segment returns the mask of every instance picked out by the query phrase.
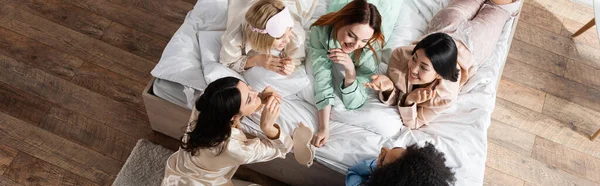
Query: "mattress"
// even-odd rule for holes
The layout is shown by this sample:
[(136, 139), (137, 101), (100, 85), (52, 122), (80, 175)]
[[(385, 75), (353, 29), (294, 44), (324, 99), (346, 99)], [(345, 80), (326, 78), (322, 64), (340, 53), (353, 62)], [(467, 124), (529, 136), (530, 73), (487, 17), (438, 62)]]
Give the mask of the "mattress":
[[(508, 53), (514, 19), (510, 19), (506, 24), (495, 51), (482, 65), (474, 76), (465, 84), (458, 97), (457, 103), (443, 113), (426, 127), (416, 130), (411, 130), (403, 128), (395, 135), (391, 137), (384, 137), (359, 127), (335, 121), (330, 122), (330, 138), (325, 147), (317, 149), (316, 161), (344, 175), (349, 167), (362, 160), (376, 158), (382, 146), (393, 147), (404, 147), (414, 144), (423, 144), (427, 142), (434, 144), (439, 151), (445, 153), (447, 161), (447, 166), (451, 167), (456, 174), (457, 181), (455, 185), (482, 185), (487, 153), (487, 129), (491, 122), (491, 114), (494, 108), (497, 85)], [(392, 35), (389, 39), (384, 50), (383, 59), (390, 55), (389, 51), (400, 46), (408, 45), (412, 41), (423, 35), (427, 24), (436, 13), (450, 1), (448, 0), (434, 0), (430, 1), (406, 0), (399, 16)], [(189, 13), (184, 24), (169, 43), (168, 47), (182, 41), (178, 35), (185, 35), (192, 38), (190, 34), (194, 31), (181, 31), (188, 22), (196, 31), (203, 30), (219, 30), (224, 29), (225, 25), (220, 25), (226, 18), (221, 19), (224, 6), (217, 3), (226, 3), (225, 0), (210, 1), (206, 0), (199, 0), (194, 9)], [(189, 107), (191, 98), (200, 94), (202, 86), (183, 81), (172, 82), (169, 76), (163, 76), (152, 73), (159, 79), (154, 82), (154, 91), (156, 95), (172, 103)], [(321, 1), (313, 18), (323, 14), (327, 1)], [(162, 64), (176, 64), (168, 58), (169, 54), (164, 54), (157, 68)], [(251, 133), (260, 130), (251, 126), (244, 131)], [(197, 89), (190, 94), (190, 86)]]

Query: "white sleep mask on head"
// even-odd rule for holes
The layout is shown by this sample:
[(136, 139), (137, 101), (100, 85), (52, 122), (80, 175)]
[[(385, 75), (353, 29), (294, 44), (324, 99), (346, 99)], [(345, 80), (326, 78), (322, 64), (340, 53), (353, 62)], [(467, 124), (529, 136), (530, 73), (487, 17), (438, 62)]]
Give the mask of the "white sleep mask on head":
[(286, 31), (288, 27), (293, 27), (294, 25), (294, 21), (287, 7), (281, 11), (273, 16), (268, 20), (266, 24), (266, 28), (264, 30), (262, 29), (256, 28), (249, 24), (250, 29), (254, 32), (256, 32), (264, 34), (268, 34), (273, 37), (276, 38), (280, 38)]

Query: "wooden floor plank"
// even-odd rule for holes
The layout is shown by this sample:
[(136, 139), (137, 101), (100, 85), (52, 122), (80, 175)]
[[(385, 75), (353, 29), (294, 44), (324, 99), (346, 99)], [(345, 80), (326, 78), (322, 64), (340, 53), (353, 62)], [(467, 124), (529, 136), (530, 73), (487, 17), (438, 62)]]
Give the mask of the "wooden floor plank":
[(35, 96), (25, 91), (16, 88), (6, 83), (0, 81), (0, 111), (4, 113), (12, 116), (24, 121), (31, 123), (38, 123), (45, 116), (52, 105), (52, 103), (45, 100), (37, 96)]
[(527, 4), (531, 4), (534, 6), (539, 7), (551, 12), (555, 15), (575, 20), (587, 20), (591, 19), (594, 15), (593, 9), (583, 4), (577, 2), (573, 0), (556, 0), (552, 1), (542, 0), (525, 0), (524, 2)]
[(23, 184), (19, 184), (15, 182), (14, 181), (9, 179), (4, 176), (0, 175), (0, 185), (5, 186), (20, 186)]
[(570, 124), (559, 121), (547, 115), (541, 114), (500, 98), (496, 100), (496, 106), (494, 111), (492, 114), (492, 118), (525, 131), (550, 140), (595, 157), (600, 159), (600, 140), (590, 141), (588, 135), (579, 133), (572, 130)]
[(89, 148), (104, 155), (112, 158), (121, 162), (125, 162), (131, 151), (135, 145), (136, 139), (122, 132), (96, 121), (80, 115), (72, 111), (58, 107), (52, 107), (48, 113), (37, 126), (45, 130), (81, 145)]
[(522, 186), (524, 183), (524, 181), (499, 171), (493, 168), (489, 167), (486, 166), (484, 177), (484, 181), (483, 185), (486, 186)]
[(560, 34), (561, 35), (565, 37), (571, 37), (575, 43), (584, 44), (592, 47), (598, 49), (600, 49), (600, 39), (598, 39), (598, 37), (597, 30), (593, 28), (589, 29), (585, 32), (578, 36), (573, 38), (572, 35), (573, 34), (585, 25), (589, 20), (583, 22), (579, 22), (566, 18), (564, 18), (563, 23), (562, 21), (563, 27)]
[(162, 146), (173, 151), (177, 151), (179, 148), (181, 143), (179, 139), (176, 139), (156, 131), (153, 131), (147, 138), (149, 141)]
[(556, 54), (544, 49), (527, 43), (519, 40), (515, 38), (512, 42), (511, 48), (508, 57), (521, 61), (527, 64), (532, 65), (560, 76), (563, 76), (569, 59), (561, 55)]
[(198, 0), (181, 0), (189, 3), (191, 3), (189, 4), (195, 5), (197, 1)]
[(25, 4), (21, 8), (27, 11), (71, 29), (97, 39), (103, 35), (105, 29), (110, 25), (112, 21), (106, 18), (93, 13), (70, 4), (57, 0), (25, 0)]
[(516, 29), (514, 36), (515, 39), (525, 42), (538, 47), (543, 48), (557, 54), (579, 61), (584, 62), (589, 65), (600, 69), (600, 50), (583, 44), (577, 44), (569, 37), (565, 37), (551, 32), (525, 22), (520, 22)]
[(129, 108), (128, 106), (89, 90), (75, 85), (69, 82), (25, 65), (5, 56), (0, 55), (0, 68), (7, 70), (0, 74), (0, 82), (9, 83), (13, 86), (19, 89), (28, 91), (32, 94), (40, 97), (52, 103), (56, 104), (90, 118), (103, 123), (118, 130), (125, 132), (135, 138), (140, 138), (148, 135), (151, 130), (148, 123), (148, 119), (145, 113), (136, 109)]
[(494, 143), (511, 150), (521, 154), (525, 156), (529, 156), (532, 151), (535, 139), (535, 135), (517, 128), (496, 120), (492, 119), (491, 125), (488, 129), (488, 143)]
[(542, 28), (556, 34), (560, 34), (562, 29), (561, 23), (563, 18), (555, 16), (553, 13), (543, 8), (537, 7), (530, 4), (524, 4), (521, 10), (521, 14), (519, 18), (519, 22), (525, 22), (531, 24), (544, 25)]
[(0, 82), (0, 111), (24, 121), (28, 122), (71, 141), (74, 141), (81, 145), (87, 146), (96, 151), (116, 159), (120, 161), (124, 162), (135, 144), (137, 140), (126, 134), (100, 123), (79, 115), (71, 111), (54, 106), (54, 108), (50, 109), (54, 104), (47, 101), (39, 97), (13, 87), (3, 82)]
[(521, 62), (512, 58), (508, 58), (503, 73), (503, 78), (507, 78), (511, 80), (519, 82), (522, 84), (545, 92), (592, 109), (600, 112), (600, 89), (598, 89), (584, 85), (568, 79), (545, 71), (541, 69)]
[(22, 1), (18, 0), (0, 0), (0, 19), (1, 19), (11, 13), (15, 10), (20, 6), (22, 5)]
[(111, 183), (114, 178), (110, 175), (116, 175), (123, 164), (117, 161), (90, 150), (53, 134), (3, 113), (0, 113), (0, 139), (0, 143), (7, 145), (20, 151), (31, 155), (79, 176), (83, 177), (101, 185), (105, 185)]
[(488, 166), (510, 175), (514, 176), (519, 179), (539, 185), (570, 185), (593, 186), (598, 184), (591, 181), (550, 166), (531, 158), (512, 151), (493, 143), (488, 143), (488, 156), (486, 164)]
[(506, 79), (501, 79), (497, 94), (497, 97), (507, 100), (525, 107), (530, 109), (541, 113), (544, 105), (544, 101), (546, 96), (546, 93), (542, 91), (529, 87), (523, 85), (514, 81)]
[(598, 183), (600, 186), (600, 176), (598, 175), (600, 172), (600, 159), (591, 156), (574, 150), (541, 137), (536, 137), (535, 143), (532, 155), (532, 158), (549, 165), (566, 171), (572, 174), (577, 175)]
[(142, 83), (148, 82), (151, 78), (150, 72), (153, 68), (155, 64), (143, 58), (127, 52), (108, 44), (62, 26), (22, 10), (16, 10), (9, 20), (7, 18), (0, 20), (0, 26), (1, 26), (55, 48), (69, 54), (80, 58), (86, 61), (98, 65)]
[(17, 182), (26, 185), (69, 185), (76, 186), (99, 185), (84, 178), (82, 178), (70, 172), (36, 158), (25, 153), (19, 153), (10, 167), (4, 176)]
[(600, 69), (598, 68), (592, 67), (585, 64), (584, 63), (572, 60), (569, 60), (565, 73), (565, 77), (579, 83), (600, 89)]
[(136, 8), (147, 11), (148, 13), (155, 14), (172, 22), (180, 24), (184, 21), (186, 15), (189, 11), (193, 9), (194, 4), (191, 4), (188, 2), (177, 0), (166, 1), (158, 0), (106, 0), (109, 2), (117, 4), (125, 7), (132, 8), (130, 7)]
[(6, 83), (0, 82), (0, 111), (19, 119), (35, 125), (41, 128), (67, 139), (88, 147), (110, 157), (124, 162), (137, 141), (136, 139), (122, 132), (98, 122), (65, 109), (55, 106), (51, 103), (39, 97), (13, 87)]
[(17, 155), (18, 151), (18, 150), (2, 144), (0, 144), (0, 175), (3, 175), (6, 170), (7, 170), (9, 166)]
[(77, 69), (82, 65), (83, 61), (79, 58), (69, 55), (43, 44), (2, 27), (0, 27), (0, 48), (3, 48), (0, 53), (11, 57), (29, 65), (35, 66), (44, 71), (65, 79), (70, 79), (74, 76)]
[(167, 40), (160, 39), (138, 31), (129, 27), (122, 25), (118, 23), (113, 23), (107, 30), (103, 36), (102, 36), (101, 40), (112, 45), (120, 48), (131, 53), (132, 53), (156, 63), (159, 61), (163, 51), (167, 44)]
[(581, 106), (567, 101), (551, 95), (547, 95), (543, 111), (542, 113), (557, 119), (558, 120), (571, 125), (571, 129), (579, 132), (585, 134), (591, 135), (595, 133), (600, 127), (600, 112), (595, 111)]
[(90, 11), (127, 26), (138, 29), (146, 33), (169, 40), (179, 27), (181, 23), (175, 23), (154, 15), (149, 14), (143, 11), (132, 8), (128, 8), (102, 0), (62, 0), (64, 1), (88, 10)]
[(145, 109), (142, 98), (140, 94), (145, 87), (145, 85), (129, 79), (129, 78), (123, 76), (109, 71), (105, 69), (90, 63), (84, 63), (80, 68), (75, 77), (70, 81), (75, 84), (105, 96), (120, 103), (143, 112)]
[(574, 20), (581, 21), (587, 21), (591, 20), (594, 16), (594, 12), (593, 8), (589, 6), (582, 3), (580, 3), (574, 0), (565, 1), (549, 2), (544, 2), (540, 0), (538, 1), (541, 2), (546, 3), (550, 3), (559, 4), (556, 6), (564, 6), (566, 7), (563, 11), (556, 13), (560, 16)]

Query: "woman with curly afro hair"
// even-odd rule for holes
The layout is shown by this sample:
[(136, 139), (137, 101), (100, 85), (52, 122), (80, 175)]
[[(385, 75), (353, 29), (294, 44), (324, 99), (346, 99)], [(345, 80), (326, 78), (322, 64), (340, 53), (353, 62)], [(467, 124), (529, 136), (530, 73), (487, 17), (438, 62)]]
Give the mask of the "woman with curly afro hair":
[(390, 149), (385, 147), (382, 148), (378, 158), (362, 162), (350, 168), (346, 180), (346, 185), (363, 185), (384, 186), (388, 185), (399, 186), (444, 186), (454, 184), (455, 180), (454, 174), (449, 167), (444, 164), (446, 160), (443, 153), (438, 151), (432, 144), (427, 143), (422, 148), (415, 144), (410, 146), (405, 149), (398, 147)]

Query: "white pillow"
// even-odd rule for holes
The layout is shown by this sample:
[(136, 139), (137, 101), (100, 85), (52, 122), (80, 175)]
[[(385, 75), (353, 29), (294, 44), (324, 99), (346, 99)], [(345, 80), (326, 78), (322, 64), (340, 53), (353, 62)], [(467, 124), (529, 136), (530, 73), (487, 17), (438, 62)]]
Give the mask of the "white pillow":
[(227, 21), (227, 26), (228, 28), (230, 23), (231, 25), (232, 20), (238, 18), (245, 18), (244, 16), (250, 6), (256, 2), (256, 0), (228, 0)]
[(151, 73), (154, 77), (178, 83), (187, 87), (191, 87), (198, 90), (203, 90), (207, 84), (205, 81), (202, 70), (201, 57), (199, 52), (200, 48), (197, 41), (195, 27), (189, 22), (184, 22), (184, 24), (178, 29), (165, 48), (159, 62), (154, 68)]
[(195, 5), (193, 10), (189, 12), (186, 18), (186, 21), (192, 21), (196, 26), (196, 30), (209, 30), (224, 31), (226, 27), (227, 19), (227, 10), (228, 0), (198, 0)]
[(198, 31), (197, 36), (200, 49), (202, 68), (204, 75), (205, 82), (208, 84), (218, 79), (225, 77), (235, 77), (243, 81), (245, 81), (241, 75), (227, 67), (219, 63), (219, 58), (221, 46), (221, 37), (225, 31)]

